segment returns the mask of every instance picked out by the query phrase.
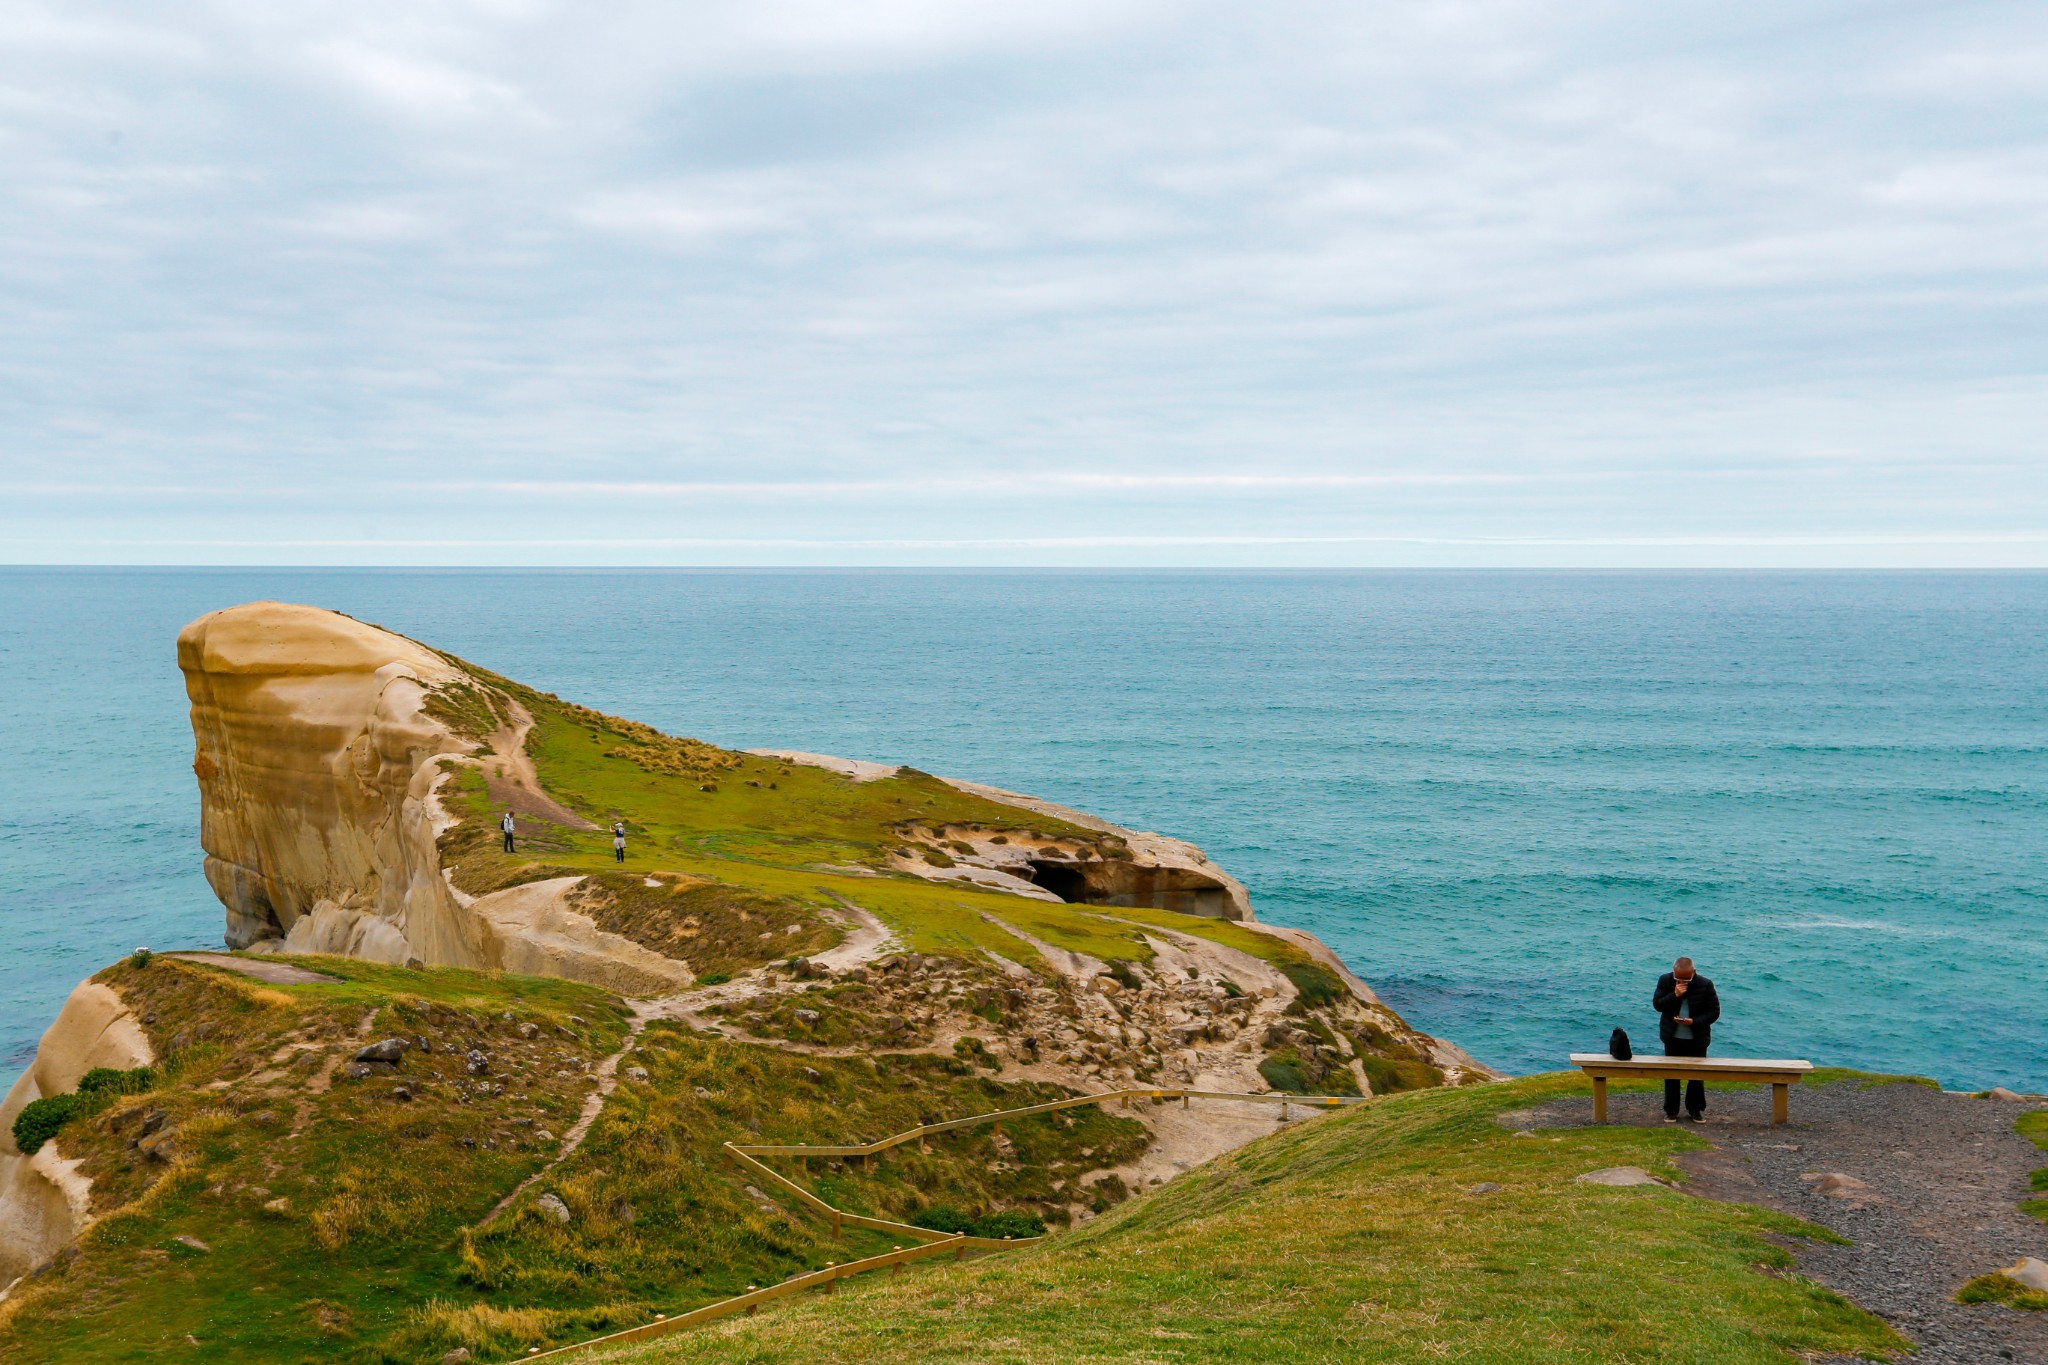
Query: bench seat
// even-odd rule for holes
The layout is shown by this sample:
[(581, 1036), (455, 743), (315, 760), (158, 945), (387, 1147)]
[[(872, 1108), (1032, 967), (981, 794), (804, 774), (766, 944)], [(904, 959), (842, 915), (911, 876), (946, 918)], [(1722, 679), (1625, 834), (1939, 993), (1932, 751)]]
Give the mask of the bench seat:
[(1594, 1080), (1594, 1122), (1607, 1122), (1607, 1081), (1614, 1078), (1633, 1079), (1713, 1080), (1769, 1084), (1772, 1088), (1773, 1124), (1789, 1121), (1789, 1086), (1798, 1083), (1815, 1068), (1808, 1060), (1684, 1057), (1640, 1054), (1624, 1061), (1608, 1054), (1570, 1053), (1570, 1062)]

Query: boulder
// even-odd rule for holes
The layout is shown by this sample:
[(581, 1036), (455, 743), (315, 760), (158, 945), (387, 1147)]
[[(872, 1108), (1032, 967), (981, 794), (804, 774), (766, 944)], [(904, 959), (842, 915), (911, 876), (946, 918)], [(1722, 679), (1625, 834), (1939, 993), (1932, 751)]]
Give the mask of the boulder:
[(559, 1224), (566, 1225), (572, 1220), (571, 1212), (563, 1200), (552, 1192), (542, 1194), (535, 1202), (535, 1209), (546, 1217)]
[(2023, 1257), (2012, 1266), (2001, 1269), (1998, 1273), (2034, 1291), (2048, 1293), (2048, 1262), (2030, 1256)]
[(625, 1068), (625, 1074), (628, 1079), (637, 1083), (646, 1083), (650, 1078), (650, 1072), (645, 1068), (637, 1065)]
[(1624, 1166), (1591, 1171), (1575, 1177), (1576, 1182), (1613, 1187), (1628, 1187), (1648, 1185), (1660, 1185), (1664, 1183), (1641, 1167)]
[(401, 1061), (409, 1045), (404, 1039), (394, 1037), (378, 1041), (358, 1050), (353, 1060), (360, 1063), (374, 1063), (395, 1066)]
[(1993, 1088), (1986, 1092), (1986, 1098), (1994, 1100), (2014, 1102), (2025, 1102), (2026, 1097), (2006, 1087), (2001, 1086)]
[(197, 1252), (208, 1254), (212, 1253), (212, 1248), (206, 1243), (197, 1237), (189, 1234), (177, 1234), (171, 1239), (175, 1242)]
[(489, 1073), (491, 1062), (489, 1054), (478, 1049), (470, 1049), (466, 1054), (465, 1061), (466, 1071), (473, 1076), (483, 1076)]

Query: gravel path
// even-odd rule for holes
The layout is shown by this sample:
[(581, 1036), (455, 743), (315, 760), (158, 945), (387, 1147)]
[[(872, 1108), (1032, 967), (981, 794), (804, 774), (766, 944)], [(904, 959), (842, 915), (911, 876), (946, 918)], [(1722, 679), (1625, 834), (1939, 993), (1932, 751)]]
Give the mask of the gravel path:
[[(1768, 1091), (1710, 1093), (1707, 1121), (1694, 1129), (1715, 1147), (1680, 1158), (1689, 1194), (1769, 1206), (1827, 1227), (1853, 1242), (1854, 1246), (1793, 1246), (1803, 1273), (1874, 1312), (1919, 1347), (1913, 1365), (2048, 1365), (2048, 1312), (2019, 1311), (1993, 1304), (1962, 1306), (1952, 1296), (1965, 1281), (2031, 1255), (2048, 1259), (2048, 1225), (2017, 1210), (2032, 1170), (2048, 1164), (2048, 1156), (2013, 1131), (2014, 1121), (2032, 1105), (1979, 1100), (1904, 1083), (1865, 1087), (1854, 1081), (1792, 1090), (1790, 1125), (1770, 1126)], [(1516, 1127), (1571, 1126), (1590, 1123), (1590, 1099), (1566, 1101), (1502, 1117)], [(1609, 1114), (1616, 1123), (1663, 1124), (1660, 1094), (1613, 1095)], [(1830, 1195), (1816, 1192), (1817, 1176), (1843, 1174), (1865, 1183)]]

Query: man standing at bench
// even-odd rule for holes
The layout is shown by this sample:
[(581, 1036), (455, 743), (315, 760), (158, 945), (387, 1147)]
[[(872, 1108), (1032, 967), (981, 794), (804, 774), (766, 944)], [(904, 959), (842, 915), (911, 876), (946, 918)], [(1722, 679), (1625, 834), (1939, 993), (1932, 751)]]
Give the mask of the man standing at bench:
[[(1711, 980), (1697, 974), (1692, 958), (1678, 957), (1671, 972), (1661, 976), (1657, 984), (1653, 1003), (1660, 1015), (1659, 1032), (1665, 1055), (1672, 1057), (1706, 1057), (1713, 1025), (1720, 1013), (1716, 990)], [(1687, 1119), (1696, 1123), (1702, 1119), (1705, 1107), (1705, 1082), (1695, 1078), (1685, 1084), (1684, 1100)], [(1664, 1106), (1667, 1123), (1679, 1119), (1681, 1081), (1666, 1079)]]

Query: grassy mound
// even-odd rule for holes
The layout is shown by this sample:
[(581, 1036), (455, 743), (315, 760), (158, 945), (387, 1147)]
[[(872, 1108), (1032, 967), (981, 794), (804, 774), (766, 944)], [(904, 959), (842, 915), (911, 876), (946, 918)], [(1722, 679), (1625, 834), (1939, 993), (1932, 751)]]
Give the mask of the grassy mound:
[(1877, 1320), (1795, 1274), (1780, 1238), (1828, 1235), (1771, 1211), (1700, 1201), (1658, 1187), (1612, 1188), (1576, 1183), (1572, 1177), (1603, 1166), (1638, 1165), (1675, 1177), (1668, 1158), (1701, 1142), (1682, 1130), (1606, 1127), (1515, 1137), (1492, 1120), (1496, 1112), (1586, 1091), (1579, 1077), (1548, 1076), (1485, 1087), (1417, 1092), (1315, 1120), (1259, 1141), (1101, 1219), (1026, 1250), (976, 1263), (849, 1281), (835, 1299), (816, 1297), (591, 1359), (619, 1362), (782, 1362), (915, 1360), (927, 1362), (1412, 1362), (1442, 1359), (1492, 1363), (1653, 1361), (1721, 1365), (1782, 1365), (1806, 1353), (1890, 1353), (1906, 1346)]
[[(620, 1082), (576, 1151), (560, 1161), (564, 1138), (596, 1088), (595, 1069), (629, 1042), (624, 1002), (579, 983), (443, 969), (405, 970), (347, 959), (307, 959), (340, 982), (275, 987), (201, 963), (160, 957), (99, 974), (132, 1004), (163, 1061), (145, 1072), (94, 1074), (53, 1138), (92, 1180), (96, 1223), (73, 1250), (21, 1285), (0, 1309), (0, 1358), (10, 1362), (146, 1362), (199, 1349), (213, 1362), (430, 1362), (456, 1346), (505, 1354), (584, 1337), (889, 1246), (869, 1233), (834, 1242), (828, 1228), (753, 1190), (720, 1153), (724, 1141), (815, 1142), (882, 1136), (926, 1121), (1065, 1097), (1057, 1086), (998, 1084), (955, 1057), (809, 1058), (655, 1022), (622, 1054)], [(1102, 1197), (1081, 1175), (1135, 1157), (1145, 1139), (1133, 1120), (1088, 1109), (933, 1138), (862, 1166), (788, 1163), (786, 1173), (844, 1207), (901, 1220), (936, 1205), (1063, 1222), (1071, 1204)], [(363, 1046), (387, 1038), (408, 1043), (396, 1066), (356, 1062)], [(490, 1219), (493, 1208), (543, 1169), (546, 1174)]]

